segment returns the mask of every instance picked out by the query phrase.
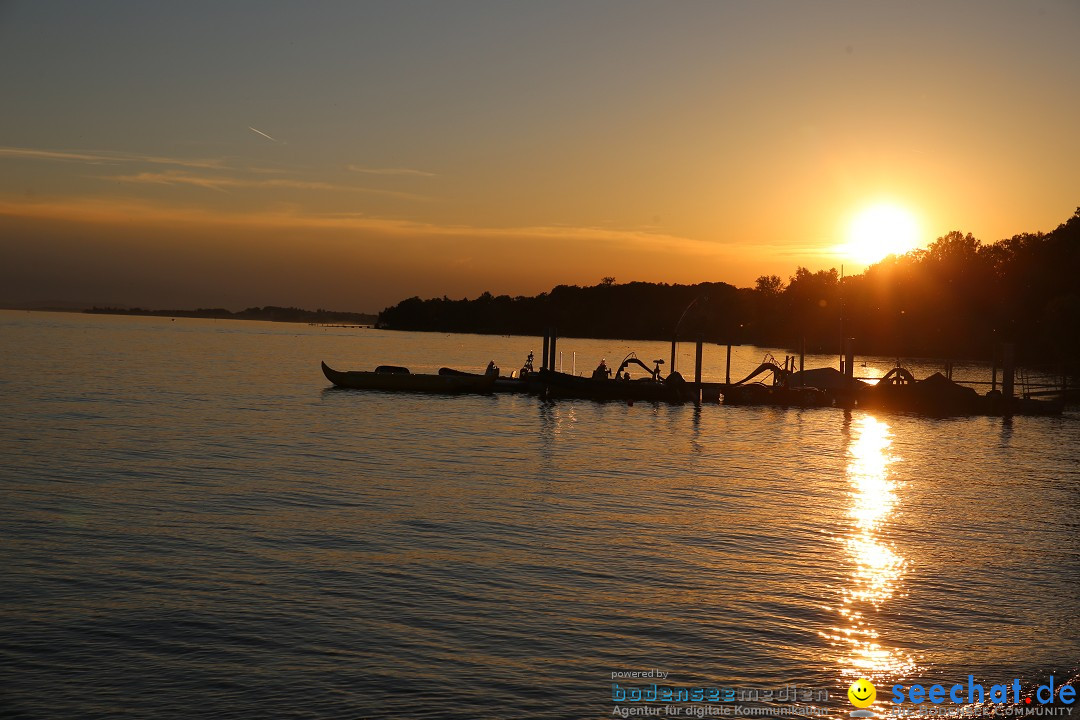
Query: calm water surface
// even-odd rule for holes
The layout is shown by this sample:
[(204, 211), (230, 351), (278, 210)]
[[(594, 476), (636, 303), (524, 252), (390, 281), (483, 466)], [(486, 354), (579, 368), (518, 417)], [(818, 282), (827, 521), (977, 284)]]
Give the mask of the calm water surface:
[[(429, 397), (331, 390), (319, 370), (320, 359), (346, 370), (398, 363), (423, 372), (444, 365), (480, 369), (492, 358), (507, 371), (541, 348), (535, 339), (329, 329), (289, 324), (0, 312), (0, 562), (0, 715), (13, 717), (588, 718), (611, 717), (612, 671), (658, 669), (671, 673), (667, 683), (767, 689), (792, 684), (829, 691), (824, 705), (837, 717), (847, 712), (846, 686), (861, 675), (876, 681), (882, 698), (893, 683), (1022, 680), (1025, 686), (1075, 676), (1080, 658), (1079, 418), (931, 419), (844, 411), (545, 402), (526, 396)], [(668, 355), (664, 344), (563, 339), (563, 368), (589, 371), (602, 356), (616, 363), (631, 349), (647, 360)], [(733, 375), (755, 367), (765, 350), (735, 348)], [(705, 379), (723, 378), (723, 348), (707, 347)], [(864, 374), (880, 376), (890, 365), (869, 361)]]

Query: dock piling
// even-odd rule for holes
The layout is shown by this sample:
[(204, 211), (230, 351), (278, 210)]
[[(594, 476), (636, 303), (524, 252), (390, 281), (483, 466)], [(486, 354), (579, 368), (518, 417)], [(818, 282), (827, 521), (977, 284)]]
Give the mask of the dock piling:
[(1002, 359), (1003, 369), (1002, 392), (1007, 407), (1012, 402), (1014, 391), (1014, 376), (1015, 372), (1014, 361), (1015, 349), (1013, 343), (1005, 343), (1002, 347)]
[(800, 380), (800, 387), (804, 387), (804, 377), (805, 349), (806, 344), (804, 336), (800, 340), (799, 368)]
[(550, 328), (545, 328), (544, 332), (542, 350), (542, 354), (541, 369), (548, 369), (549, 350), (550, 338)]
[(731, 345), (732, 344), (728, 343), (726, 353), (726, 363), (725, 382), (725, 386), (730, 386), (731, 353)]
[(557, 328), (553, 327), (551, 329), (551, 335), (549, 353), (550, 370), (555, 371), (556, 346), (557, 342)]
[(701, 403), (701, 389), (703, 346), (703, 340), (699, 338), (696, 342), (695, 355), (695, 380), (694, 399), (695, 403)]
[(997, 391), (998, 367), (998, 359), (997, 350), (995, 347), (992, 351), (992, 384), (991, 391)]
[(701, 384), (703, 349), (703, 341), (700, 339), (696, 341), (695, 358), (695, 383)]
[(844, 373), (849, 380), (853, 379), (854, 338), (845, 338), (844, 345)]

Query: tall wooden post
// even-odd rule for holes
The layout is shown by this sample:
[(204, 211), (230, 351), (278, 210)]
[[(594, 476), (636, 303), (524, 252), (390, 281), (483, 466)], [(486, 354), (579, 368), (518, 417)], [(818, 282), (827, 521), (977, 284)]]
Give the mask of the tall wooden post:
[(805, 386), (804, 373), (805, 349), (805, 337), (802, 337), (800, 341), (799, 371), (800, 377), (800, 387)]
[(845, 355), (844, 360), (845, 366), (844, 371), (847, 378), (852, 380), (853, 376), (854, 342), (854, 338), (845, 338)]
[(703, 340), (699, 338), (696, 342), (695, 355), (695, 385), (694, 396), (695, 402), (700, 403), (701, 399), (702, 357), (703, 359)]
[(726, 357), (726, 361), (725, 384), (730, 386), (731, 353), (731, 343), (727, 344)]
[(677, 340), (673, 337), (671, 344), (671, 350), (669, 370), (669, 374), (676, 371), (676, 356)]
[(1002, 347), (1002, 359), (1003, 369), (1002, 392), (1004, 398), (1007, 404), (1012, 400), (1014, 392), (1014, 375), (1015, 369), (1014, 362), (1014, 345), (1011, 343), (1005, 343)]
[(551, 329), (551, 335), (549, 353), (550, 364), (549, 369), (555, 372), (556, 368), (556, 364), (555, 362), (556, 356), (557, 329), (553, 327)]
[(544, 332), (543, 343), (541, 369), (548, 369), (550, 333), (550, 328), (545, 328)]
[(992, 391), (997, 391), (998, 363), (997, 348), (995, 347), (992, 351)]

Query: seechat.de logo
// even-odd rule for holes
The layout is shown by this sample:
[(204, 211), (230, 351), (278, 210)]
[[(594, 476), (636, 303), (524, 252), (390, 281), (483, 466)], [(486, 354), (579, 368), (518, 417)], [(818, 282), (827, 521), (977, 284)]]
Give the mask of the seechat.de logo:
[[(940, 704), (948, 700), (956, 704), (990, 703), (1003, 705), (1010, 702), (1019, 705), (1032, 705), (1032, 697), (1022, 697), (1020, 680), (1014, 678), (1009, 684), (993, 684), (988, 691), (980, 684), (975, 682), (973, 676), (969, 674), (967, 684), (956, 683), (947, 689), (943, 685), (935, 684), (927, 688), (919, 684), (913, 684), (908, 688), (901, 684), (892, 685), (892, 703), (897, 704), (908, 702), (918, 705), (925, 702)], [(1076, 698), (1075, 688), (1070, 684), (1062, 684), (1055, 691), (1055, 678), (1051, 675), (1047, 684), (1040, 685), (1033, 695), (1038, 704), (1045, 705), (1054, 702), (1055, 698), (1063, 705), (1072, 705)]]

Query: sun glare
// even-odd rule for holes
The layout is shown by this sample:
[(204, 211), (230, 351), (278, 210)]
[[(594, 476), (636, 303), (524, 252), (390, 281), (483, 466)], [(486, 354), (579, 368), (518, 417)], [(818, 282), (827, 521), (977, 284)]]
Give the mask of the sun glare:
[(857, 262), (868, 265), (877, 262), (891, 254), (903, 254), (913, 249), (918, 245), (919, 233), (918, 225), (913, 214), (903, 208), (889, 204), (879, 204), (864, 209), (854, 216), (849, 227), (847, 244), (842, 247), (841, 253)]

